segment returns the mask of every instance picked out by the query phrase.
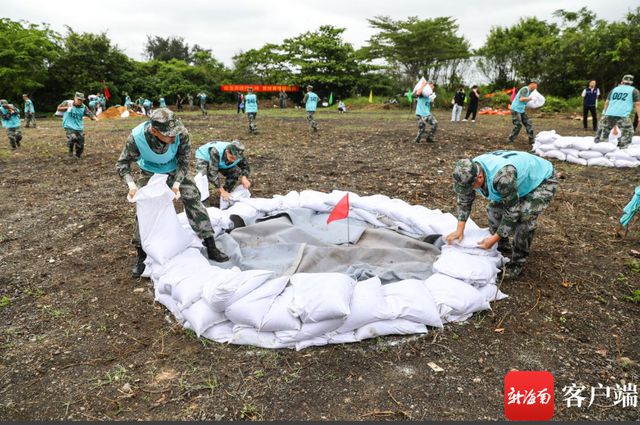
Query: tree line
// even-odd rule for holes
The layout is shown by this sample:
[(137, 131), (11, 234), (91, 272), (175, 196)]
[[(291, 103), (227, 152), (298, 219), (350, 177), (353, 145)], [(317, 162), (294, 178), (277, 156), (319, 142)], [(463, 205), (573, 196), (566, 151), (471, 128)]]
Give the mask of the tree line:
[(358, 50), (343, 39), (344, 28), (325, 25), (275, 44), (271, 43), (235, 54), (230, 68), (217, 60), (211, 51), (196, 44), (191, 46), (180, 37), (148, 36), (145, 46), (145, 61), (131, 59), (103, 33), (79, 33), (67, 26), (65, 35), (55, 32), (47, 25), (0, 18), (0, 77), (3, 82), (2, 97), (18, 102), (21, 95), (27, 93), (37, 100), (40, 110), (51, 109), (60, 101), (71, 97), (76, 90), (94, 93), (108, 86), (112, 95), (111, 104), (122, 103), (126, 92), (133, 97), (144, 96), (156, 101), (161, 95), (171, 104), (177, 95), (204, 91), (213, 102), (231, 101), (233, 94), (219, 92), (219, 85), (232, 83), (313, 85), (318, 92), (340, 98), (368, 94), (371, 89), (379, 96), (396, 96), (411, 88), (421, 74), (449, 89), (476, 81), (464, 81), (465, 69), (476, 68), (492, 89), (506, 88), (535, 79), (545, 94), (564, 97), (576, 96), (589, 79), (596, 79), (603, 90), (610, 90), (625, 73), (640, 74), (640, 60), (636, 47), (640, 44), (640, 6), (620, 20), (611, 22), (599, 18), (586, 7), (576, 11), (557, 10), (549, 22), (533, 17), (523, 17), (514, 25), (492, 27), (483, 45), (474, 51), (453, 17), (392, 19), (383, 15), (367, 20), (376, 33)]

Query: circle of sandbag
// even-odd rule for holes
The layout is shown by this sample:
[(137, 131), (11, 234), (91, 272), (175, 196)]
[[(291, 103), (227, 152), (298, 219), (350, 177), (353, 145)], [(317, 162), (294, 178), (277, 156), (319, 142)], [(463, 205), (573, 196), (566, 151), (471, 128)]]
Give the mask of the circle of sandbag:
[[(362, 196), (349, 192), (349, 218), (325, 224), (328, 214), (347, 192), (341, 191), (326, 193), (309, 190), (266, 198), (239, 197), (228, 209), (208, 208), (218, 246), (231, 257), (228, 263), (209, 262), (202, 252), (202, 245), (189, 226), (184, 213), (176, 214), (172, 203), (173, 195), (161, 174), (156, 176), (136, 194), (137, 212), (143, 246), (148, 255), (145, 273), (153, 281), (156, 300), (165, 306), (183, 326), (206, 338), (219, 342), (273, 348), (302, 348), (333, 343), (350, 343), (385, 335), (426, 333), (429, 327), (442, 327), (444, 323), (465, 320), (475, 312), (491, 308), (488, 302), (506, 297), (496, 286), (496, 275), (504, 260), (495, 248), (486, 252), (475, 244), (489, 233), (469, 220), (464, 240), (458, 245), (437, 247), (424, 239), (452, 231), (458, 222), (453, 215), (382, 195)], [(231, 218), (240, 216), (247, 226), (236, 228)]]

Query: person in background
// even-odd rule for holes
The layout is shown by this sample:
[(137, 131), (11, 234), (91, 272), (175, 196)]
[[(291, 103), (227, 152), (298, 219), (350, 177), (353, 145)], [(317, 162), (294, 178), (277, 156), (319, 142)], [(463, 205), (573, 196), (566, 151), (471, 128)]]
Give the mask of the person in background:
[(164, 97), (161, 96), (159, 99), (159, 108), (166, 108), (166, 102), (164, 98)]
[(132, 105), (131, 99), (127, 92), (125, 92), (125, 97), (124, 106), (125, 106), (127, 110), (131, 109), (131, 105)]
[(153, 102), (149, 99), (145, 98), (143, 101), (143, 107), (144, 111), (147, 116), (150, 116), (152, 107), (153, 107)]
[(240, 92), (238, 90), (237, 95), (237, 115), (245, 112), (245, 102), (244, 95)]
[(188, 94), (187, 95), (187, 100), (189, 107), (189, 111), (192, 112), (193, 112), (194, 105), (194, 101), (193, 97), (190, 93)]
[(318, 102), (319, 100), (319, 96), (313, 92), (313, 86), (308, 84), (307, 88), (307, 92), (301, 102), (305, 104), (305, 108), (307, 113), (307, 119), (310, 127), (314, 132), (318, 131), (317, 123), (314, 119), (314, 115), (316, 111)]
[(464, 92), (464, 87), (460, 86), (458, 90), (455, 94), (452, 100), (452, 106), (453, 104), (452, 112), (451, 121), (460, 121), (463, 108), (466, 96)]
[(345, 113), (346, 111), (346, 106), (342, 100), (339, 100), (338, 105), (338, 112), (341, 113)]
[(80, 159), (84, 149), (85, 136), (84, 133), (84, 124), (83, 120), (84, 116), (88, 116), (92, 120), (97, 120), (92, 111), (83, 103), (85, 99), (84, 94), (80, 92), (75, 92), (74, 98), (71, 104), (64, 102), (58, 106), (57, 111), (64, 112), (62, 125), (65, 131), (67, 139), (68, 157), (74, 157), (74, 147), (75, 149), (75, 158)]
[(176, 97), (176, 108), (177, 112), (183, 112), (183, 100), (180, 95), (181, 94), (177, 94)]
[(18, 108), (11, 104), (10, 105), (6, 99), (0, 99), (0, 112), (2, 127), (6, 128), (9, 142), (12, 151), (15, 151), (20, 145), (22, 138), (22, 134), (20, 128), (20, 112)]
[(537, 83), (532, 81), (528, 85), (519, 89), (511, 105), (511, 109), (512, 123), (514, 127), (508, 139), (508, 143), (514, 143), (515, 139), (518, 135), (523, 125), (525, 126), (529, 142), (529, 143), (534, 144), (534, 133), (533, 126), (527, 115), (525, 110), (526, 104), (530, 99), (530, 94), (537, 89)]
[(287, 107), (287, 102), (288, 96), (284, 90), (281, 90), (279, 94), (279, 100), (280, 108), (283, 109)]
[(207, 116), (208, 114), (205, 107), (206, 105), (207, 94), (203, 92), (201, 92), (197, 95), (199, 102), (199, 106), (203, 116)]
[(478, 105), (480, 96), (478, 90), (478, 86), (475, 84), (469, 94), (469, 101), (465, 117), (463, 120), (464, 122), (468, 121), (469, 117), (472, 116), (471, 122), (475, 122), (476, 117), (478, 109)]
[(27, 94), (23, 94), (24, 105), (25, 121), (25, 127), (28, 128), (30, 127), (30, 124), (33, 124), (33, 128), (36, 128), (35, 113), (34, 105), (32, 101)]
[(634, 132), (632, 123), (629, 116), (635, 107), (636, 113), (640, 113), (640, 92), (633, 85), (634, 78), (633, 75), (628, 74), (623, 76), (621, 83), (610, 91), (604, 105), (603, 116), (600, 121), (594, 141), (598, 143), (603, 140), (607, 140), (612, 128), (618, 126), (620, 134), (618, 148), (623, 149), (627, 147), (632, 141), (633, 133)]
[(591, 113), (593, 124), (593, 131), (597, 131), (597, 122), (598, 122), (596, 109), (597, 101), (600, 95), (600, 91), (596, 86), (596, 80), (590, 80), (587, 87), (583, 90), (581, 95), (583, 99), (583, 126), (584, 130), (588, 130), (588, 114)]
[(256, 118), (258, 110), (258, 104), (256, 95), (253, 92), (253, 88), (249, 87), (247, 90), (248, 92), (244, 99), (245, 101), (245, 108), (247, 115), (249, 123), (249, 133), (256, 133), (257, 131)]

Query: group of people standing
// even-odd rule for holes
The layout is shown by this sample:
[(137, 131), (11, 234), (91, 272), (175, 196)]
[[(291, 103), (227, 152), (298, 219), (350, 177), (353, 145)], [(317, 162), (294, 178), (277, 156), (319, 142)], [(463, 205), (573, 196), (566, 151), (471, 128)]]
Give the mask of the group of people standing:
[[(476, 117), (478, 110), (479, 100), (480, 96), (477, 85), (473, 85), (468, 96), (468, 102), (466, 114), (462, 121), (467, 122), (470, 116), (471, 118), (471, 122), (475, 122)], [(452, 112), (451, 121), (461, 121), (461, 115), (467, 96), (464, 87), (460, 86), (456, 92), (452, 100)]]

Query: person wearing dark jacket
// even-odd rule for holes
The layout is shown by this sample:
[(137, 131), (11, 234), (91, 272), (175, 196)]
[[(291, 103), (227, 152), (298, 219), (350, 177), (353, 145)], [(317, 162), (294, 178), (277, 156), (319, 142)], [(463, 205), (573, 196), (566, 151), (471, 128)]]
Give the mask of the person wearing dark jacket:
[(466, 96), (464, 92), (464, 88), (461, 86), (455, 94), (452, 100), (452, 106), (453, 104), (451, 121), (460, 121), (460, 118), (464, 103)]
[(468, 119), (472, 114), (472, 122), (475, 122), (476, 116), (477, 115), (479, 98), (478, 86), (475, 84), (469, 94), (469, 102), (464, 120), (462, 121), (468, 121)]
[(591, 113), (593, 124), (593, 130), (597, 132), (597, 122), (598, 124), (596, 106), (598, 97), (600, 96), (600, 92), (596, 85), (596, 80), (590, 80), (588, 87), (584, 89), (581, 95), (583, 98), (583, 124), (584, 130), (588, 130), (587, 120), (588, 122), (588, 114)]

